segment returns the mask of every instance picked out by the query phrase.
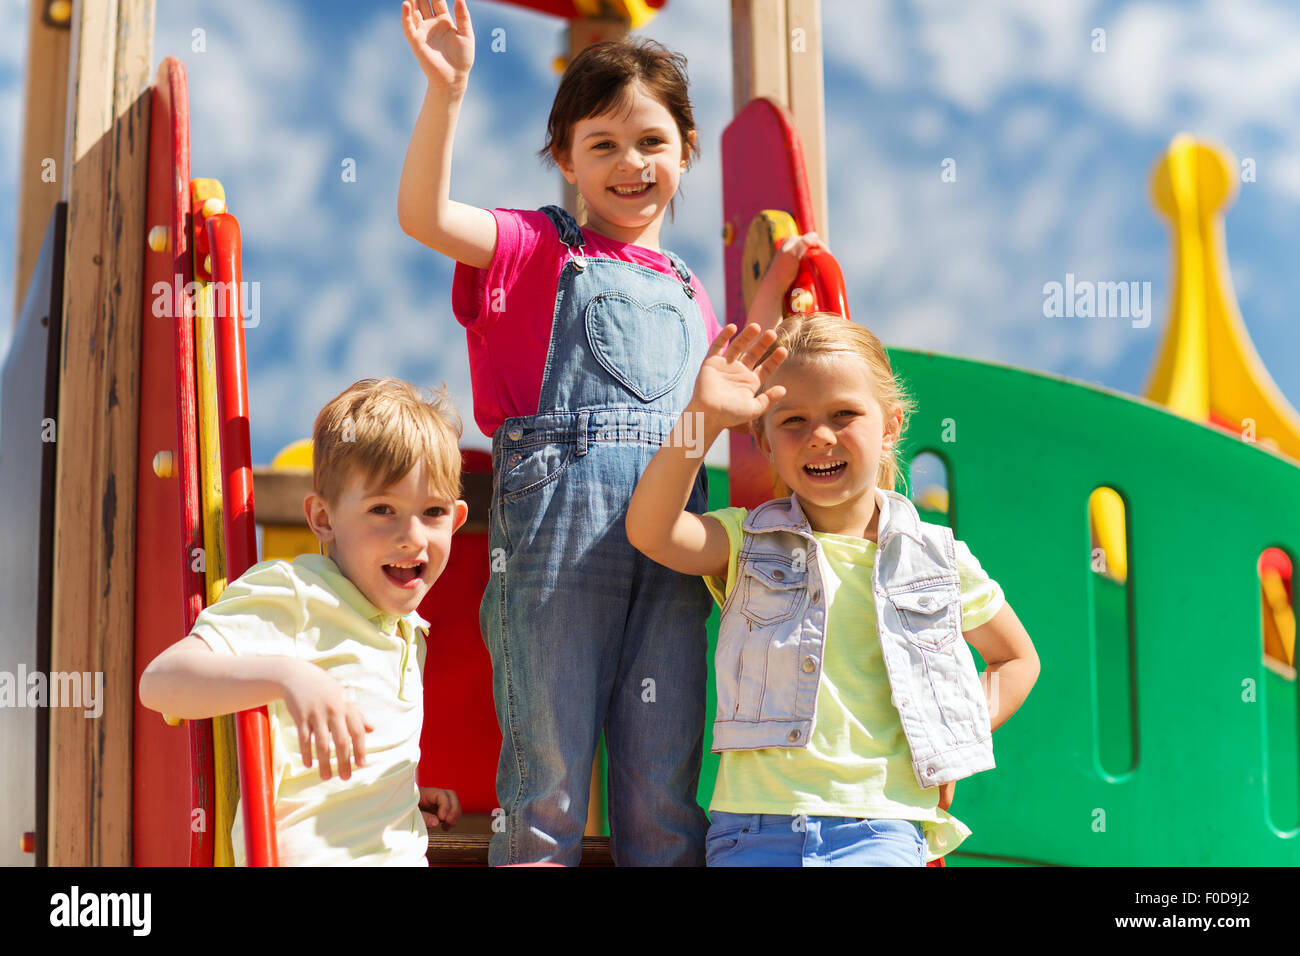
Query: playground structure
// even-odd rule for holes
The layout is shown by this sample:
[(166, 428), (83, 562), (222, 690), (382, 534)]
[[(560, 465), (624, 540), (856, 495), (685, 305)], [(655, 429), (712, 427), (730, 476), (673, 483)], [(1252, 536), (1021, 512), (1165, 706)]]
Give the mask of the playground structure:
[[(1254, 354), (1228, 285), (1221, 212), (1232, 191), (1231, 164), (1209, 148), (1177, 139), (1152, 178), (1155, 206), (1173, 221), (1175, 264), (1170, 320), (1145, 402), (1034, 373), (929, 353), (890, 350), (919, 406), (901, 453), (904, 469), (921, 453), (941, 459), (949, 485), (925, 516), (951, 525), (1012, 597), (1044, 665), (1034, 696), (995, 739), (998, 770), (961, 781), (954, 811), (975, 833), (948, 861), (957, 865), (1075, 864), (1280, 865), (1300, 863), (1300, 764), (1291, 589), (1300, 518), (1277, 507), (1300, 494), (1300, 421)], [(264, 711), (172, 729), (137, 703), (135, 683), (150, 658), (185, 633), (198, 610), (255, 559), (240, 303), (239, 234), (219, 182), (191, 178), (184, 67), (168, 58), (151, 74), (151, 0), (78, 2), (65, 45), (72, 61), (67, 144), (32, 143), (32, 109), (43, 92), (31, 77), (57, 66), (46, 3), (32, 4), (27, 156), (65, 155), (61, 202), (46, 206), (25, 161), (21, 237), (31, 236), (30, 217), (50, 218), (36, 255), (20, 242), (21, 311), (4, 377), (4, 434), (42, 419), (56, 422), (58, 441), (5, 442), (0, 474), (23, 473), (24, 537), (41, 560), (23, 569), (7, 554), (0, 581), (27, 602), (0, 642), (0, 668), (104, 672), (105, 710), (96, 721), (67, 710), (0, 711), (8, 765), (0, 863), (221, 865), (230, 862), (229, 818), (241, 786), (250, 861), (274, 863)], [(815, 229), (827, 238), (818, 3), (813, 0), (732, 0), (736, 116), (723, 135), (725, 322), (743, 315), (747, 289), (784, 236)], [(471, 511), (448, 568), (420, 610), (433, 624), (425, 680), (427, 713), (419, 782), (454, 785), (477, 832), (431, 835), (431, 861), (481, 862), (490, 825), (498, 736), (477, 615), (487, 575), (486, 510), (491, 478), (487, 454), (466, 452), (466, 495)], [(255, 476), (265, 559), (316, 547), (298, 524), (311, 449), (299, 443)], [(595, 1), (519, 3), (571, 18), (570, 51), (643, 25), (663, 3), (626, 1), (601, 8), (617, 18), (591, 19)], [(732, 435), (730, 470), (710, 469), (711, 508), (770, 498), (770, 475), (746, 435)], [(791, 304), (849, 313), (835, 261), (827, 255), (797, 281)], [(607, 859), (598, 765), (585, 860)], [(718, 765), (706, 739), (700, 798), (706, 805)], [(1168, 795), (1195, 786), (1203, 801), (1182, 806)], [(812, 55), (790, 54), (795, 29)], [(163, 316), (150, 291), (168, 284)], [(1004, 428), (1008, 408), (1019, 415), (1014, 437)], [(1213, 559), (1191, 561), (1211, 541)]]

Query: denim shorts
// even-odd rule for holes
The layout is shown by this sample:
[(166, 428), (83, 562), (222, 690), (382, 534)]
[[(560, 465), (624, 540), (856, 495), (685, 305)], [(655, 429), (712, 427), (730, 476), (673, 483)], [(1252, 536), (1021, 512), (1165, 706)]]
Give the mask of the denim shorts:
[(904, 819), (762, 814), (741, 814), (718, 811), (710, 814), (711, 822), (706, 839), (706, 866), (901, 866), (924, 867), (926, 862), (926, 844), (922, 824)]

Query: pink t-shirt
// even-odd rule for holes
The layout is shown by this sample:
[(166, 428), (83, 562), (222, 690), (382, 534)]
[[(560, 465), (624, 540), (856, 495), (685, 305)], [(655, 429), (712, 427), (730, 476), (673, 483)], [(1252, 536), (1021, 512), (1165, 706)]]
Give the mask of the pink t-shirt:
[[(484, 434), (490, 437), (505, 418), (537, 414), (550, 337), (558, 279), (568, 254), (552, 221), (542, 211), (492, 209), (498, 232), (495, 253), (486, 270), (456, 263), (452, 291), (452, 307), (457, 320), (466, 327), (475, 420)], [(677, 276), (666, 255), (631, 243), (618, 242), (584, 227), (585, 255), (619, 259)], [(721, 329), (704, 289), (693, 272), (690, 280), (705, 326), (706, 339), (711, 343)]]

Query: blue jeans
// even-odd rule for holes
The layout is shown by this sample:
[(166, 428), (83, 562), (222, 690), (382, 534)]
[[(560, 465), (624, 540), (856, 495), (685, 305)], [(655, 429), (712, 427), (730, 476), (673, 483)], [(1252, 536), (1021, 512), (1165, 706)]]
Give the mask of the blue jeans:
[(707, 866), (805, 866), (902, 866), (921, 867), (925, 866), (926, 846), (922, 825), (910, 820), (767, 814), (741, 814), (717, 811), (711, 814), (711, 822), (706, 839)]

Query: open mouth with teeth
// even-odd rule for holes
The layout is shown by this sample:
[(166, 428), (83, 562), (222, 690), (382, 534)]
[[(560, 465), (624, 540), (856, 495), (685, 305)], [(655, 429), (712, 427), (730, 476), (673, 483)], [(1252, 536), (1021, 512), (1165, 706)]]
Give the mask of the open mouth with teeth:
[(846, 469), (847, 463), (842, 460), (828, 460), (828, 461), (805, 465), (803, 470), (811, 477), (825, 479), (837, 477)]
[(632, 185), (623, 185), (607, 187), (610, 191), (621, 197), (635, 197), (645, 195), (654, 185), (653, 181)]
[(390, 564), (384, 564), (383, 570), (387, 578), (393, 583), (400, 587), (413, 587), (418, 584), (425, 568), (425, 562), (401, 562)]

